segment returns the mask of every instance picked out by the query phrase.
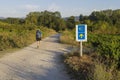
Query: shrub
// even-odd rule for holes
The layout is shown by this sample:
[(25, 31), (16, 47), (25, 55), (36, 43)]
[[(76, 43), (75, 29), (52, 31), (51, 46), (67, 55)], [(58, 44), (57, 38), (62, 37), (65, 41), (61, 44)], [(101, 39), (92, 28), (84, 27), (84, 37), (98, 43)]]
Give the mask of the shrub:
[(43, 33), (43, 37), (44, 37), (54, 34), (55, 32), (54, 30), (46, 28), (46, 27), (37, 26), (33, 25), (21, 25), (11, 24), (13, 25), (6, 23), (0, 22), (0, 51), (1, 51), (12, 48), (21, 48), (26, 46), (34, 42), (35, 42), (35, 38), (36, 30), (37, 28), (41, 29), (41, 30)]
[(103, 64), (105, 63), (96, 62), (94, 63), (95, 67), (93, 70), (95, 71), (89, 75), (93, 75), (92, 76), (88, 78), (91, 80), (120, 80), (120, 72), (117, 70), (116, 69), (113, 63), (113, 66), (109, 68), (105, 65)]
[(74, 53), (70, 53), (65, 55), (64, 54), (65, 58), (64, 62), (67, 66), (68, 73), (72, 76), (70, 77), (74, 78), (76, 80), (87, 80), (89, 78), (89, 74), (92, 73), (93, 64), (90, 57), (86, 55), (83, 55), (83, 57), (79, 57), (79, 53), (77, 52), (72, 52)]

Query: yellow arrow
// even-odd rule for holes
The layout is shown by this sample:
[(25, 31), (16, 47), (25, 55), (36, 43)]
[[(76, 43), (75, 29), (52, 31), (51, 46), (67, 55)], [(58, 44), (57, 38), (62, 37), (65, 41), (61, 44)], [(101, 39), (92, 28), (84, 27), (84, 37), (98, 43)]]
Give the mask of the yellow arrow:
[(84, 35), (82, 34), (81, 34), (79, 35), (81, 39)]

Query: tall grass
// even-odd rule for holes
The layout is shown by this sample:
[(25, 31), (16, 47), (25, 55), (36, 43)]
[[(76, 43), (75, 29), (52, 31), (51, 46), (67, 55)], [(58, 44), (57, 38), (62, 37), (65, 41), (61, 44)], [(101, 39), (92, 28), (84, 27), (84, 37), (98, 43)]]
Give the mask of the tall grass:
[(51, 35), (56, 34), (56, 31), (52, 29), (47, 28), (42, 26), (38, 26), (38, 27), (42, 32), (43, 37), (46, 37)]
[(72, 30), (66, 30), (61, 33), (62, 34), (60, 38), (60, 42), (63, 43), (75, 45), (79, 44), (75, 41), (75, 30), (74, 29)]
[(1, 44), (0, 49), (1, 51), (4, 50), (11, 48), (19, 48), (29, 45), (27, 44), (31, 44), (35, 39), (34, 38), (33, 32), (35, 31), (23, 31), (25, 32), (21, 31), (20, 33), (11, 32), (13, 33), (9, 32), (1, 32), (0, 35), (0, 46)]
[(113, 63), (114, 64), (110, 67), (104, 64), (103, 62), (99, 61), (97, 57), (96, 58), (90, 57), (93, 55), (83, 55), (83, 57), (79, 57), (79, 53), (77, 52), (72, 52), (74, 53), (69, 53), (64, 55), (64, 63), (66, 64), (67, 70), (71, 77), (72, 78), (75, 80), (120, 80), (120, 71), (116, 69), (116, 65)]
[[(75, 56), (76, 52), (74, 53), (72, 52), (67, 54), (65, 60), (66, 61), (64, 61), (67, 66), (67, 68), (69, 68), (68, 72), (69, 72), (74, 76), (75, 80), (120, 80), (120, 70), (119, 72), (120, 66), (120, 36), (118, 35), (112, 34), (114, 35), (110, 34), (98, 34), (90, 33), (89, 31), (88, 36), (88, 41), (83, 44), (85, 48), (84, 52), (85, 50), (86, 52), (87, 48), (94, 49), (92, 53), (92, 51), (89, 51), (89, 56), (91, 56), (92, 60), (91, 60), (93, 64), (90, 66), (86, 66), (89, 65), (90, 65), (91, 62), (84, 62), (86, 60), (82, 59), (84, 61), (82, 62), (80, 62), (81, 58), (79, 56)], [(62, 32), (61, 40), (62, 41), (60, 42), (67, 43), (78, 46), (78, 44), (75, 39), (75, 30), (73, 31), (74, 30), (68, 31), (69, 30)], [(84, 67), (85, 68), (80, 68), (84, 65), (81, 66), (81, 64), (85, 64)], [(87, 70), (88, 73), (84, 73), (84, 70)], [(87, 59), (90, 61), (89, 59), (90, 57)], [(95, 56), (92, 56), (93, 54)], [(97, 62), (95, 61), (98, 60)], [(83, 75), (82, 77), (80, 76)], [(92, 66), (92, 68), (90, 67)], [(71, 54), (73, 55), (70, 55)], [(84, 76), (85, 75), (87, 76)]]
[(45, 37), (50, 35), (55, 34), (55, 31), (51, 29), (46, 28), (46, 27), (31, 25), (32, 26), (28, 25), (16, 25), (4, 23), (0, 23), (0, 51), (3, 51), (8, 49), (17, 48), (21, 48), (26, 46), (34, 42), (35, 42), (35, 38), (36, 30), (37, 29), (39, 28), (42, 32), (43, 33), (43, 37)]

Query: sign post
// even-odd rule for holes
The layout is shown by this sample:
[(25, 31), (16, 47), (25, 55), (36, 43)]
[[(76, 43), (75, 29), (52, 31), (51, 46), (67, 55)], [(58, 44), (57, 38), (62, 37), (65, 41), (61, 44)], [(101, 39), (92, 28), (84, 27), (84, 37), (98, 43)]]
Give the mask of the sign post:
[(78, 24), (80, 25), (76, 25), (76, 41), (80, 42), (80, 55), (82, 58), (82, 42), (87, 41), (87, 25), (83, 24)]
[(82, 58), (82, 40), (80, 43), (80, 55)]

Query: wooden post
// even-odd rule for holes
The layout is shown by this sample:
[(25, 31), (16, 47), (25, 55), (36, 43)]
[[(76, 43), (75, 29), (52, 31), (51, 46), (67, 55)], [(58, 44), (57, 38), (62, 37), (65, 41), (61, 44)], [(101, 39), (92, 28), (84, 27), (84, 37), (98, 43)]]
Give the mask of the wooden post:
[(80, 57), (82, 57), (82, 40), (80, 43)]

